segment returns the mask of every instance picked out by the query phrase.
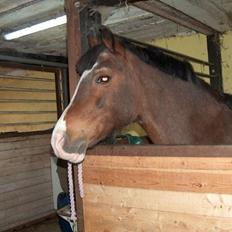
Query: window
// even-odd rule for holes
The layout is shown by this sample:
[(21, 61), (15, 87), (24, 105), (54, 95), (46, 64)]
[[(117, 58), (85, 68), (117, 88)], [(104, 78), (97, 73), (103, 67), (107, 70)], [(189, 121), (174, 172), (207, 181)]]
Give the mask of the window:
[(52, 128), (57, 120), (57, 111), (61, 104), (61, 99), (56, 98), (61, 95), (56, 93), (56, 81), (58, 77), (56, 70), (51, 71), (30, 69), (23, 67), (16, 68), (12, 66), (0, 66), (0, 133), (11, 132), (26, 132), (46, 130)]

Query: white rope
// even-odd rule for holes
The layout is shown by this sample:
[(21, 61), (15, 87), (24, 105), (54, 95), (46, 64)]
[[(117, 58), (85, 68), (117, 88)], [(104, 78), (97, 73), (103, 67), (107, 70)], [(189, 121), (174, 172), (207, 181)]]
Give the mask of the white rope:
[[(77, 216), (75, 203), (74, 188), (73, 173), (72, 169), (73, 167), (71, 162), (68, 162), (68, 184), (69, 188), (70, 204), (70, 214), (71, 212), (70, 219), (75, 223), (77, 220)], [(83, 178), (83, 174), (82, 163), (81, 163), (79, 164), (78, 165), (78, 181), (80, 197), (83, 198), (84, 196)]]
[(69, 161), (68, 164), (68, 185), (69, 189), (70, 205), (70, 212), (71, 214), (70, 219), (75, 222), (77, 219), (76, 215), (75, 202), (74, 191), (73, 176), (72, 165)]

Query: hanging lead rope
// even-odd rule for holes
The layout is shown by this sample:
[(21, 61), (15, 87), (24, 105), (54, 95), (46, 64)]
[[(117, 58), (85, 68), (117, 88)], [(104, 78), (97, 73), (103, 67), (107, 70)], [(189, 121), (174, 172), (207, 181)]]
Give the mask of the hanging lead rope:
[[(70, 202), (70, 212), (71, 214), (70, 219), (74, 222), (76, 222), (77, 218), (77, 215), (75, 205), (74, 187), (73, 174), (72, 167), (72, 163), (68, 162), (68, 184), (69, 188)], [(84, 196), (83, 180), (83, 176), (82, 163), (81, 163), (79, 164), (78, 165), (78, 181), (80, 197), (83, 198)]]
[(83, 198), (84, 198), (84, 193), (83, 178), (83, 167), (81, 162), (79, 165), (78, 163), (78, 181), (79, 189), (80, 197)]
[(68, 185), (69, 189), (70, 203), (70, 211), (71, 215), (70, 218), (74, 223), (77, 220), (75, 206), (75, 202), (74, 191), (73, 176), (72, 165), (69, 161), (68, 164)]

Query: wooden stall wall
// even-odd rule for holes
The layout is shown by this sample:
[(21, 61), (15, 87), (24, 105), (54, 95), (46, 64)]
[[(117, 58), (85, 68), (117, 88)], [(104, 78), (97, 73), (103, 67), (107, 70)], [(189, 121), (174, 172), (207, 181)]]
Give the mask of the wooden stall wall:
[[(50, 142), (51, 132), (47, 129), (52, 128), (57, 118), (57, 106), (55, 86), (55, 73), (42, 70), (27, 69), (10, 66), (0, 67), (0, 130), (1, 134), (0, 139), (0, 231), (4, 231), (49, 215), (54, 212), (50, 156), (51, 152)], [(8, 134), (8, 132), (13, 132), (13, 134)], [(27, 133), (32, 131), (34, 133)]]
[(135, 146), (133, 147), (115, 146), (113, 147), (100, 147), (90, 150), (84, 163), (84, 178), (85, 186), (84, 213), (85, 231), (88, 232), (133, 232), (152, 232), (156, 231), (167, 232), (232, 232), (232, 146)]
[(44, 134), (42, 135), (35, 135), (6, 138), (0, 139), (0, 231), (15, 227), (42, 217), (49, 215), (54, 212), (53, 209), (53, 204), (52, 185), (50, 163), (50, 134)]

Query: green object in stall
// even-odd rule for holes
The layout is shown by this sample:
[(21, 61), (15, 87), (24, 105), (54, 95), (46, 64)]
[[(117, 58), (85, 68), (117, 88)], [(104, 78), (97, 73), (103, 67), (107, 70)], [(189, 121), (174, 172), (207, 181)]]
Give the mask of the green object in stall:
[(127, 139), (128, 143), (128, 144), (133, 145), (140, 145), (144, 144), (143, 140), (142, 138), (137, 136), (133, 136), (129, 134), (124, 134), (126, 135), (121, 135), (117, 136), (113, 135), (113, 136), (107, 138), (105, 141), (106, 144), (117, 144), (117, 141), (120, 139)]

